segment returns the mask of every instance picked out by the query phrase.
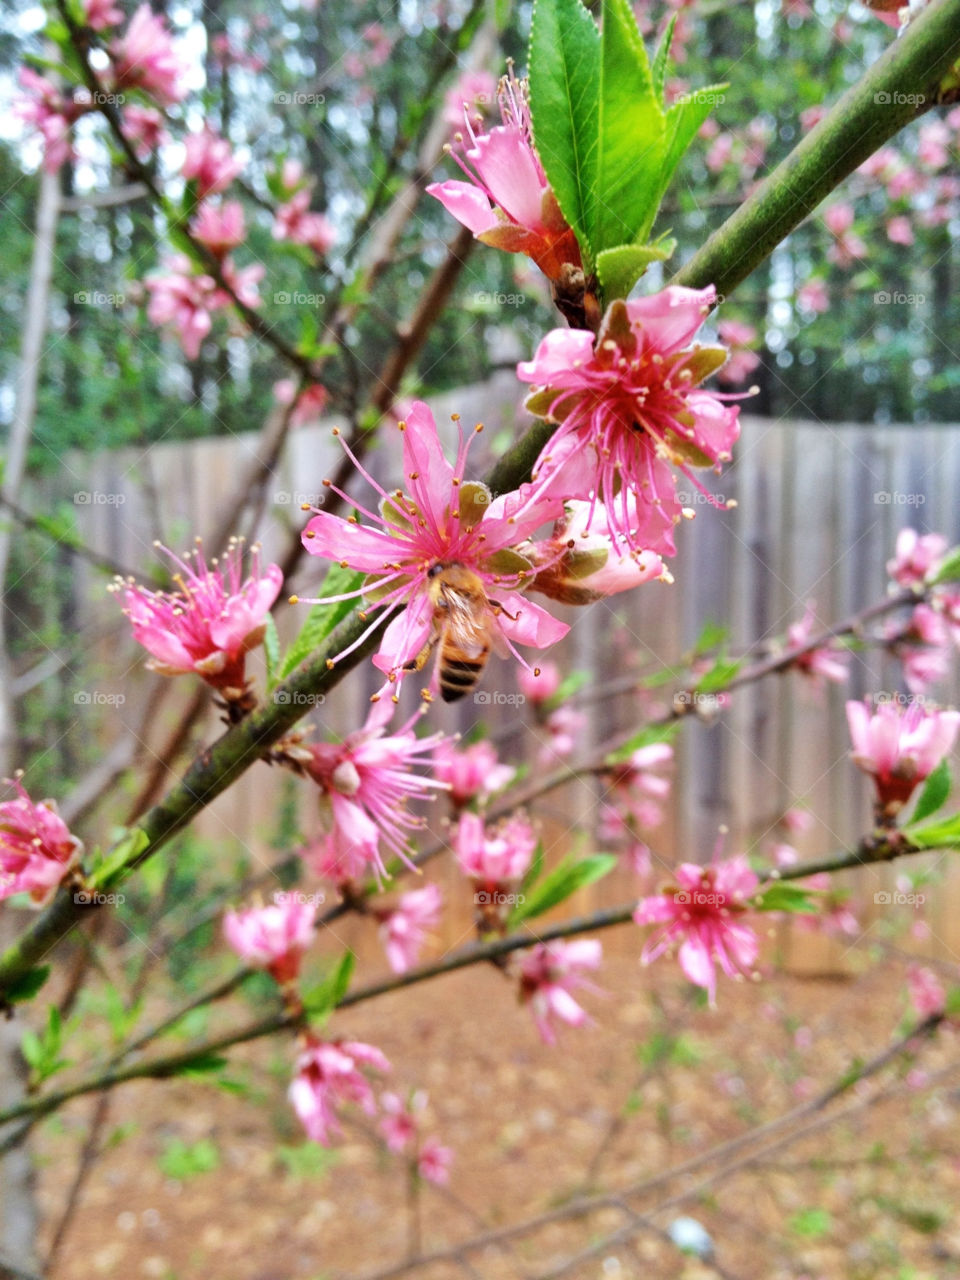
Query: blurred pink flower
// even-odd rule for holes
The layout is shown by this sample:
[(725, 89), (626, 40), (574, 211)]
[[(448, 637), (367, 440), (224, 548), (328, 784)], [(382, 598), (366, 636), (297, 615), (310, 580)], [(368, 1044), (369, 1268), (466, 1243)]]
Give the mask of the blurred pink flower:
[(124, 12), (110, 0), (82, 0), (82, 7), (86, 23), (93, 30), (100, 31), (116, 25), (124, 20)]
[(190, 228), (192, 235), (209, 249), (216, 257), (221, 259), (229, 252), (243, 243), (246, 235), (243, 206), (237, 201), (227, 201), (220, 205), (204, 202), (192, 222)]
[(309, 1138), (323, 1145), (330, 1145), (331, 1136), (342, 1131), (336, 1112), (338, 1108), (349, 1103), (357, 1104), (368, 1116), (376, 1113), (376, 1103), (372, 1086), (361, 1069), (365, 1068), (384, 1073), (391, 1071), (390, 1064), (380, 1050), (368, 1044), (350, 1041), (325, 1042), (308, 1033), (297, 1060), (295, 1077), (289, 1088), (289, 1099)]
[(183, 77), (187, 69), (186, 63), (178, 52), (163, 19), (152, 12), (148, 4), (144, 3), (134, 13), (125, 32), (108, 47), (113, 66), (113, 85), (116, 90), (136, 88), (153, 97), (158, 104), (166, 107), (182, 101), (187, 92)]
[(151, 295), (147, 310), (148, 319), (155, 325), (172, 327), (176, 332), (186, 357), (191, 360), (197, 359), (203, 342), (212, 328), (212, 312), (227, 304), (228, 298), (210, 275), (195, 272), (193, 262), (184, 254), (172, 254), (161, 263), (165, 269), (160, 273), (147, 276), (144, 282)]
[(543, 1041), (550, 1046), (557, 1042), (552, 1023), (554, 1017), (572, 1026), (583, 1026), (592, 1020), (573, 998), (571, 992), (580, 988), (595, 992), (599, 989), (583, 975), (583, 971), (597, 969), (602, 962), (602, 946), (598, 940), (578, 939), (571, 942), (556, 941), (539, 944), (522, 955), (520, 962), (520, 999), (530, 1005), (536, 1027)]
[(11, 106), (14, 115), (40, 134), (44, 148), (44, 167), (47, 172), (55, 173), (65, 161), (74, 155), (69, 127), (88, 107), (65, 97), (55, 85), (30, 67), (24, 66), (19, 69), (19, 83), (23, 92), (14, 96)]
[(919, 127), (917, 156), (920, 162), (928, 168), (936, 170), (944, 167), (950, 163), (950, 147), (953, 141), (951, 131), (942, 119), (930, 119)]
[(950, 629), (944, 616), (928, 604), (918, 604), (912, 611), (908, 625), (892, 633), (890, 646), (903, 665), (904, 679), (912, 693), (923, 693), (933, 684), (945, 679), (950, 671), (952, 650)]
[(715, 174), (720, 172), (731, 160), (733, 155), (734, 139), (732, 134), (726, 132), (719, 135), (708, 150), (705, 159), (706, 166), (711, 173)]
[(730, 354), (726, 363), (717, 373), (718, 382), (724, 385), (737, 385), (745, 381), (760, 364), (760, 356), (749, 347), (757, 341), (757, 332), (753, 326), (734, 320), (726, 320), (719, 323), (717, 329), (719, 340), (728, 347)]
[(722, 402), (728, 397), (697, 389), (700, 382), (724, 363), (727, 353), (720, 347), (688, 346), (717, 297), (712, 286), (700, 291), (671, 285), (659, 293), (629, 302), (616, 301), (608, 308), (597, 337), (587, 330), (555, 329), (543, 337), (533, 360), (517, 365), (519, 379), (537, 385), (526, 404), (534, 414), (561, 423), (534, 466), (533, 480), (538, 492), (562, 498), (603, 501), (609, 534), (631, 552), (674, 554), (673, 525), (682, 517), (671, 462), (699, 489), (703, 488), (691, 473), (691, 468), (714, 467), (728, 460), (739, 433), (738, 410)]
[(19, 778), (6, 780), (18, 793), (17, 798), (0, 803), (0, 901), (25, 891), (38, 906), (47, 901), (78, 860), (83, 847), (57, 813), (53, 800), (31, 801)]
[(438, 781), (448, 786), (451, 800), (459, 808), (476, 798), (489, 796), (507, 786), (517, 773), (514, 767), (499, 762), (495, 748), (489, 741), (484, 740), (460, 749), (451, 741), (447, 740), (439, 744), (434, 752), (434, 773)]
[(313, 182), (295, 191), (287, 202), (281, 204), (277, 207), (272, 232), (273, 238), (279, 241), (285, 240), (307, 246), (320, 256), (325, 255), (336, 241), (335, 228), (326, 216), (318, 212), (310, 212), (309, 207), (312, 194)]
[(797, 301), (803, 309), (816, 313), (823, 313), (829, 310), (830, 303), (828, 290), (824, 281), (820, 279), (813, 279), (799, 288), (797, 292)]
[(560, 687), (562, 680), (560, 668), (550, 660), (540, 664), (538, 668), (529, 670), (521, 668), (517, 674), (518, 685), (525, 698), (535, 707), (541, 706), (555, 696)]
[(155, 108), (129, 102), (122, 109), (121, 114), (124, 133), (132, 144), (139, 159), (145, 161), (162, 145), (169, 141), (169, 136), (164, 127), (164, 116)]
[(557, 761), (572, 754), (579, 742), (588, 722), (586, 714), (570, 706), (560, 706), (551, 711), (544, 722), (543, 727), (549, 736), (543, 744), (538, 755), (539, 762), (545, 766), (556, 765)]
[(442, 894), (437, 884), (428, 884), (421, 889), (410, 891), (401, 896), (396, 907), (385, 916), (380, 928), (380, 934), (391, 969), (397, 973), (404, 973), (416, 964), (427, 932), (437, 924), (442, 906)]
[(449, 1180), (449, 1171), (453, 1158), (453, 1152), (449, 1147), (443, 1146), (435, 1136), (429, 1136), (423, 1141), (418, 1154), (418, 1172), (423, 1179), (437, 1185), (446, 1185)]
[(182, 559), (164, 547), (160, 548), (176, 567), (177, 591), (154, 591), (119, 578), (112, 589), (124, 598), (123, 611), (132, 624), (134, 638), (152, 655), (147, 666), (163, 675), (195, 672), (225, 696), (238, 699), (245, 690), (245, 655), (262, 642), (267, 616), (282, 587), (282, 572), (276, 564), (269, 565), (261, 575), (259, 546), (252, 547), (249, 576), (242, 578), (243, 541), (233, 539), (223, 557), (208, 566), (199, 547)]
[(651, 938), (644, 947), (641, 960), (648, 964), (678, 942), (680, 967), (689, 980), (707, 990), (711, 1007), (716, 1003), (716, 963), (730, 978), (751, 971), (760, 949), (754, 931), (738, 918), (749, 910), (748, 899), (755, 893), (759, 882), (744, 856), (739, 855), (724, 862), (715, 861), (707, 866), (684, 863), (675, 869), (676, 883), (658, 894), (642, 899), (634, 913), (634, 920), (641, 925), (663, 923), (667, 927), (655, 938)]
[(918, 1017), (924, 1019), (943, 1013), (946, 999), (942, 985), (937, 975), (930, 969), (917, 964), (911, 964), (907, 969), (908, 984), (911, 1001)]
[(280, 985), (291, 983), (297, 978), (303, 953), (313, 940), (316, 906), (293, 893), (278, 895), (273, 905), (224, 912), (223, 933), (228, 944), (239, 957), (254, 967), (266, 969)]
[(493, 74), (484, 70), (468, 70), (462, 74), (452, 88), (446, 92), (444, 100), (444, 119), (453, 130), (462, 127), (465, 111), (471, 118), (478, 114), (488, 114), (496, 103), (497, 97), (497, 80)]
[[(793, 661), (792, 667), (813, 680), (841, 683), (849, 678), (849, 654), (837, 650), (829, 643), (820, 647), (806, 650)], [(811, 600), (807, 602), (803, 618), (789, 625), (786, 633), (787, 653), (794, 649), (800, 649), (808, 643), (816, 628), (816, 602)]]
[(536, 835), (529, 821), (517, 813), (494, 828), (487, 829), (479, 815), (465, 811), (460, 817), (455, 839), (455, 849), (459, 868), (477, 887), (492, 891), (507, 889), (519, 882), (530, 867), (537, 844)]
[(849, 268), (858, 259), (863, 259), (867, 254), (867, 249), (863, 240), (851, 230), (854, 220), (854, 211), (852, 205), (847, 202), (839, 202), (829, 206), (824, 210), (823, 217), (824, 224), (834, 237), (834, 241), (827, 253), (828, 260), (843, 268)]
[(897, 535), (894, 557), (886, 563), (887, 572), (894, 581), (905, 587), (922, 585), (927, 575), (943, 558), (948, 548), (947, 538), (938, 533), (920, 535), (913, 528), (903, 528)]
[(853, 761), (865, 772), (873, 777), (880, 805), (886, 814), (893, 816), (907, 803), (915, 788), (929, 776), (940, 762), (953, 748), (960, 725), (960, 712), (942, 711), (914, 702), (905, 708), (901, 703), (883, 702), (874, 710), (867, 702), (848, 701), (846, 711), (853, 747)]
[(888, 240), (892, 243), (907, 246), (912, 245), (915, 239), (912, 227), (908, 217), (900, 215), (892, 218), (887, 222), (886, 229)]
[(197, 199), (201, 201), (211, 194), (222, 192), (243, 170), (243, 163), (234, 156), (229, 143), (205, 124), (200, 131), (187, 135), (185, 142), (186, 153), (181, 171), (184, 178), (196, 183)]

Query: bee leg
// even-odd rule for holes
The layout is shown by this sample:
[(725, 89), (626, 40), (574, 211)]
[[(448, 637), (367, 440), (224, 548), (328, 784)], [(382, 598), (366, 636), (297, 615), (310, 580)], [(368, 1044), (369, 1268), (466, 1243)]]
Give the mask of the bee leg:
[(428, 661), (438, 642), (439, 638), (439, 631), (431, 636), (415, 658), (405, 664), (402, 669), (405, 671), (421, 671)]
[(517, 621), (519, 617), (519, 613), (512, 615), (508, 612), (500, 602), (491, 599), (489, 603), (497, 617), (502, 614), (512, 621)]

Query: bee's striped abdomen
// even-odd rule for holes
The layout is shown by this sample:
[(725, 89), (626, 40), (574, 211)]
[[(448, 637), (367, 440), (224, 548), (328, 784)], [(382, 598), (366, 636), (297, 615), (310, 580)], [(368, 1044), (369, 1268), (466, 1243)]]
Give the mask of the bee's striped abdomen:
[(485, 666), (487, 652), (476, 658), (451, 658), (441, 654), (439, 681), (441, 696), (446, 703), (458, 700), (475, 687)]

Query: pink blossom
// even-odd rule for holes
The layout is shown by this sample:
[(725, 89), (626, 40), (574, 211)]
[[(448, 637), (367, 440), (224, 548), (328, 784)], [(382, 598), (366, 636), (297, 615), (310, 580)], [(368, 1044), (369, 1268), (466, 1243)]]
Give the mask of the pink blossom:
[(176, 331), (185, 355), (190, 361), (198, 358), (202, 343), (212, 328), (212, 312), (222, 306), (227, 297), (211, 276), (195, 272), (191, 261), (185, 254), (176, 254), (165, 258), (163, 265), (165, 270), (159, 274), (147, 276), (144, 283), (152, 295), (146, 312), (151, 322), (159, 326), (169, 325)]
[[(265, 274), (265, 267), (263, 263), (257, 262), (242, 268), (237, 268), (230, 257), (223, 259), (221, 269), (224, 283), (240, 303), (250, 308), (256, 308), (262, 302), (256, 287)], [(232, 300), (229, 293), (221, 291), (219, 295), (220, 305), (227, 306)]]
[(17, 798), (0, 803), (0, 901), (25, 891), (38, 906), (45, 903), (78, 860), (82, 851), (82, 844), (71, 832), (57, 813), (52, 800), (31, 801), (19, 778), (6, 781), (17, 790)]
[(552, 1023), (554, 1017), (572, 1026), (582, 1026), (592, 1021), (570, 993), (579, 988), (597, 992), (596, 986), (582, 975), (584, 970), (597, 970), (602, 960), (602, 946), (598, 940), (578, 939), (571, 942), (556, 941), (539, 944), (523, 955), (520, 964), (520, 998), (530, 1005), (536, 1027), (544, 1043), (551, 1045), (557, 1043)]
[(465, 811), (460, 817), (455, 840), (456, 857), (461, 871), (479, 887), (491, 891), (507, 889), (520, 881), (530, 867), (537, 842), (535, 833), (528, 820), (521, 815), (515, 815), (502, 822), (496, 828), (486, 829), (480, 815)]
[(848, 679), (849, 654), (837, 651), (830, 643), (813, 649), (805, 648), (814, 632), (816, 621), (816, 602), (812, 600), (807, 603), (802, 619), (788, 626), (786, 636), (788, 653), (794, 649), (805, 649), (793, 660), (792, 667), (813, 680), (841, 683)]
[(926, 178), (908, 165), (903, 165), (885, 180), (887, 196), (893, 202), (919, 194), (926, 187)]
[(829, 310), (829, 293), (825, 282), (821, 279), (816, 278), (809, 281), (797, 290), (797, 300), (800, 306), (805, 310), (817, 313), (823, 313)]
[[(469, 448), (462, 430), (455, 466), (444, 458), (431, 412), (424, 403), (415, 401), (405, 422), (399, 423), (409, 496), (398, 489), (389, 495), (362, 467), (345, 443), (343, 447), (381, 499), (379, 515), (360, 507), (370, 523), (362, 524), (318, 510), (302, 535), (306, 550), (372, 576), (353, 595), (376, 592), (375, 605), (388, 616), (407, 606), (386, 628), (374, 664), (397, 683), (432, 639), (437, 604), (432, 595), (433, 579), (449, 565), (468, 570), (479, 579), (486, 597), (482, 604), (494, 649), (515, 654), (517, 643), (544, 649), (570, 630), (537, 605), (518, 594), (533, 566), (511, 549), (560, 512), (560, 501), (533, 493), (529, 485), (494, 500), (484, 484), (462, 482)], [(435, 667), (431, 690), (440, 683)], [(444, 692), (448, 701), (460, 695)]]
[(949, 164), (950, 156), (949, 148), (952, 140), (950, 131), (942, 119), (931, 119), (920, 126), (918, 137), (918, 160), (928, 168), (937, 170)]
[(243, 541), (232, 539), (225, 555), (208, 566), (199, 547), (182, 559), (161, 546), (176, 568), (177, 591), (155, 591), (118, 578), (113, 590), (124, 595), (124, 612), (132, 624), (134, 638), (152, 655), (147, 666), (165, 676), (194, 671), (231, 701), (242, 698), (245, 687), (245, 655), (263, 641), (266, 619), (282, 585), (282, 571), (273, 563), (261, 574), (259, 546), (252, 548), (249, 576), (242, 578)]
[(858, 167), (857, 172), (866, 177), (879, 179), (884, 182), (902, 163), (900, 154), (894, 147), (886, 146), (873, 153)]
[(753, 326), (734, 320), (726, 320), (719, 323), (717, 328), (719, 340), (730, 349), (730, 356), (727, 362), (717, 373), (718, 381), (725, 385), (736, 385), (745, 381), (760, 364), (760, 356), (749, 348), (757, 339), (757, 332)]
[(218, 206), (208, 203), (203, 203), (191, 224), (191, 235), (203, 244), (218, 258), (222, 259), (226, 253), (239, 246), (244, 240), (246, 235), (243, 206), (237, 201), (227, 201)]
[(418, 1172), (423, 1179), (436, 1185), (446, 1185), (449, 1180), (449, 1169), (453, 1159), (453, 1152), (449, 1147), (443, 1146), (435, 1136), (428, 1136), (422, 1143), (418, 1156)]
[(947, 622), (940, 612), (926, 604), (918, 604), (913, 610), (907, 627), (894, 633), (890, 642), (893, 651), (903, 664), (904, 678), (912, 693), (922, 693), (931, 685), (946, 678), (950, 671), (951, 633)]
[[(624, 552), (617, 541), (604, 504), (597, 500), (585, 501), (570, 499), (564, 505), (564, 516), (555, 523), (551, 537), (537, 544), (529, 543), (520, 548), (534, 564), (536, 574), (528, 590), (541, 593), (562, 603), (584, 605), (654, 580), (668, 583), (673, 581), (660, 556), (649, 550)], [(635, 527), (641, 522), (636, 500), (631, 497), (629, 504), (629, 523)]]
[(905, 708), (901, 703), (883, 702), (874, 710), (866, 702), (848, 701), (846, 711), (853, 747), (853, 761), (865, 772), (873, 777), (880, 806), (887, 815), (894, 815), (907, 803), (915, 788), (929, 776), (940, 762), (953, 748), (960, 725), (960, 712), (942, 711), (914, 702)]
[(73, 155), (70, 133), (70, 126), (88, 107), (67, 99), (53, 83), (29, 67), (20, 67), (19, 82), (24, 92), (14, 97), (12, 108), (15, 115), (40, 134), (44, 145), (44, 167), (47, 172), (55, 173), (65, 161)]
[(918, 1017), (923, 1019), (942, 1014), (944, 1010), (946, 997), (940, 980), (932, 970), (917, 964), (910, 964), (907, 973), (910, 997)]
[(451, 800), (458, 809), (476, 798), (487, 797), (502, 789), (512, 781), (517, 771), (513, 767), (499, 762), (495, 748), (489, 741), (484, 740), (461, 749), (448, 740), (439, 744), (434, 751), (434, 774), (438, 781), (448, 787)]
[(210, 195), (223, 191), (243, 169), (243, 163), (234, 156), (229, 143), (206, 125), (198, 132), (189, 134), (185, 140), (186, 155), (181, 170), (183, 178), (195, 182), (198, 202)]
[(909, 218), (901, 215), (892, 218), (887, 222), (886, 229), (888, 239), (891, 243), (908, 246), (913, 244), (915, 238)]
[(390, 1064), (380, 1050), (368, 1044), (349, 1041), (325, 1042), (308, 1033), (296, 1064), (296, 1075), (290, 1086), (289, 1099), (309, 1138), (323, 1145), (330, 1145), (331, 1135), (343, 1132), (336, 1113), (339, 1107), (349, 1103), (357, 1104), (368, 1116), (376, 1113), (376, 1103), (372, 1086), (361, 1070), (366, 1068), (385, 1073), (390, 1071)]
[(823, 104), (817, 104), (802, 111), (799, 118), (802, 127), (805, 132), (812, 130), (825, 116), (827, 112), (827, 107)]
[(469, 180), (453, 180), (431, 184), (425, 190), (441, 202), (448, 212), (484, 242), (507, 251), (527, 253), (550, 280), (559, 279), (567, 266), (581, 267), (580, 251), (575, 235), (563, 217), (534, 146), (525, 84), (511, 77), (502, 79), (499, 89), (499, 102), (503, 124), (491, 128), (488, 133), (477, 133), (468, 113), (464, 111), (464, 122), (469, 144), (458, 134), (456, 148), (449, 151)]
[(558, 760), (571, 755), (580, 741), (588, 722), (587, 715), (569, 706), (560, 706), (551, 711), (544, 722), (544, 728), (549, 736), (542, 746), (538, 756), (539, 762), (547, 766), (555, 765)]
[(717, 297), (712, 286), (701, 291), (671, 285), (658, 294), (633, 301), (616, 301), (608, 308), (597, 337), (587, 330), (556, 329), (544, 337), (533, 360), (517, 365), (520, 379), (538, 386), (526, 403), (533, 412), (561, 423), (534, 466), (534, 482), (539, 492), (564, 498), (603, 501), (609, 533), (632, 553), (674, 554), (673, 529), (682, 512), (671, 462), (699, 489), (690, 467), (715, 467), (728, 460), (739, 433), (738, 409), (727, 407), (723, 396), (697, 389), (699, 383), (722, 365), (727, 355), (722, 347), (687, 347)]
[(417, 1137), (418, 1128), (415, 1112), (422, 1110), (426, 1100), (422, 1093), (415, 1094), (408, 1105), (393, 1091), (385, 1091), (381, 1094), (380, 1105), (383, 1114), (380, 1124), (381, 1131), (384, 1136), (388, 1150), (395, 1154), (402, 1154)]
[(112, 0), (82, 0), (82, 6), (86, 23), (93, 30), (100, 31), (116, 25), (124, 20), (124, 12), (114, 4)]
[(659, 894), (642, 899), (634, 913), (634, 920), (641, 925), (662, 923), (667, 926), (656, 939), (651, 938), (644, 947), (641, 958), (644, 963), (650, 963), (674, 944), (679, 943), (679, 961), (686, 978), (708, 991), (711, 1006), (715, 1006), (716, 986), (715, 963), (731, 978), (751, 971), (759, 951), (756, 934), (738, 918), (748, 910), (748, 900), (755, 892), (759, 882), (744, 856), (740, 855), (723, 862), (715, 861), (709, 865), (681, 864), (676, 870), (676, 883)]
[(716, 139), (708, 150), (705, 157), (705, 163), (709, 171), (714, 174), (719, 173), (732, 159), (734, 143), (734, 136), (729, 133), (721, 133)]
[(428, 884), (424, 888), (407, 892), (400, 897), (396, 908), (387, 914), (381, 925), (380, 933), (391, 969), (397, 973), (404, 973), (415, 965), (427, 933), (438, 922), (442, 905), (442, 893), (436, 884)]
[(427, 798), (442, 783), (413, 772), (414, 766), (429, 764), (431, 752), (443, 737), (439, 733), (418, 740), (413, 730), (419, 712), (397, 731), (387, 735), (387, 725), (395, 707), (386, 697), (372, 704), (364, 726), (337, 744), (322, 743), (304, 744), (295, 755), (305, 772), (321, 788), (329, 807), (331, 837), (321, 852), (321, 857), (332, 857), (332, 865), (326, 864), (323, 873), (340, 882), (355, 879), (371, 868), (379, 878), (387, 874), (380, 852), (381, 843), (410, 867), (407, 844), (408, 833), (423, 826), (423, 820), (410, 814), (407, 807), (412, 800)]
[(183, 79), (187, 68), (176, 48), (162, 18), (153, 13), (145, 2), (135, 12), (124, 34), (111, 43), (109, 51), (113, 66), (114, 85), (117, 90), (139, 88), (162, 106), (170, 106), (183, 100), (187, 91)]
[(313, 383), (306, 386), (297, 399), (290, 420), (291, 427), (298, 427), (316, 421), (323, 413), (329, 400), (329, 394), (326, 388), (320, 383)]
[(224, 915), (223, 932), (228, 945), (245, 961), (252, 966), (266, 969), (279, 984), (293, 983), (298, 974), (303, 953), (314, 939), (315, 904), (300, 900), (301, 894), (277, 895), (274, 905), (249, 908), (241, 911), (229, 910)]
[(169, 136), (164, 127), (164, 116), (156, 108), (130, 103), (122, 108), (123, 133), (133, 145), (139, 159), (144, 162), (156, 151), (158, 147), (169, 141)]
[(849, 904), (849, 892), (837, 889), (830, 873), (818, 873), (798, 882), (800, 886), (816, 892), (817, 896), (814, 910), (810, 915), (800, 914), (794, 917), (799, 928), (810, 932), (821, 931), (824, 935), (838, 938), (857, 937), (860, 932), (860, 922)]
[(444, 95), (444, 119), (452, 129), (462, 126), (465, 111), (470, 117), (478, 113), (485, 114), (496, 101), (498, 87), (496, 79), (491, 72), (483, 70), (468, 70), (462, 74), (453, 87)]
[(286, 240), (305, 245), (322, 257), (336, 241), (336, 233), (332, 224), (323, 214), (309, 211), (313, 183), (295, 192), (287, 202), (277, 206), (272, 232), (273, 239)]
[(532, 670), (521, 669), (517, 674), (518, 683), (521, 691), (527, 700), (536, 707), (542, 706), (556, 695), (560, 687), (562, 678), (559, 667), (551, 661), (545, 661), (539, 668)]
[(948, 548), (948, 541), (943, 535), (936, 533), (921, 536), (913, 528), (904, 528), (897, 535), (894, 558), (887, 562), (887, 572), (892, 579), (904, 587), (921, 586), (928, 575), (942, 560)]
[(827, 253), (828, 259), (844, 269), (850, 267), (856, 259), (863, 258), (867, 252), (866, 246), (861, 238), (851, 231), (854, 220), (854, 209), (848, 202), (839, 202), (826, 208), (823, 214), (824, 223), (834, 237), (834, 241)]
[(653, 771), (671, 766), (674, 758), (673, 746), (665, 742), (653, 742), (637, 748), (628, 758), (612, 767), (606, 775), (610, 789), (606, 797), (607, 803), (616, 807), (623, 817), (628, 832), (636, 839), (637, 829), (657, 825), (662, 818), (661, 804), (669, 797), (671, 779)]

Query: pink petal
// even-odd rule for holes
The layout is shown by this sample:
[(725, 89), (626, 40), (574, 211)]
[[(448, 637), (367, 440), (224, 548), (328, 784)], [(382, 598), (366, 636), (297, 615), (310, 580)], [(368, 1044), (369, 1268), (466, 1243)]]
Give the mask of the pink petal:
[(515, 613), (516, 621), (507, 618), (506, 613), (501, 614), (498, 620), (500, 629), (511, 641), (541, 649), (546, 648), (563, 638), (570, 630), (569, 625), (556, 619), (543, 608), (526, 598), (513, 597), (510, 601), (510, 610)]
[(410, 602), (405, 611), (390, 622), (384, 633), (379, 650), (372, 660), (378, 669), (387, 673), (400, 670), (409, 662), (416, 658), (431, 635), (433, 609), (426, 592), (420, 592)]
[(346, 561), (351, 568), (367, 573), (382, 573), (388, 564), (395, 562), (398, 545), (396, 540), (389, 535), (331, 514), (322, 512), (312, 516), (302, 536), (303, 545), (308, 552), (337, 562)]
[(500, 223), (485, 193), (473, 184), (463, 181), (450, 180), (440, 183), (435, 183), (426, 187), (426, 192), (440, 201), (448, 212), (476, 236), (496, 228)]
[(630, 321), (641, 320), (648, 339), (655, 348), (664, 353), (677, 350), (690, 340), (701, 326), (709, 309), (716, 299), (716, 291), (713, 285), (701, 290), (677, 286), (669, 286), (661, 292), (626, 303)]

